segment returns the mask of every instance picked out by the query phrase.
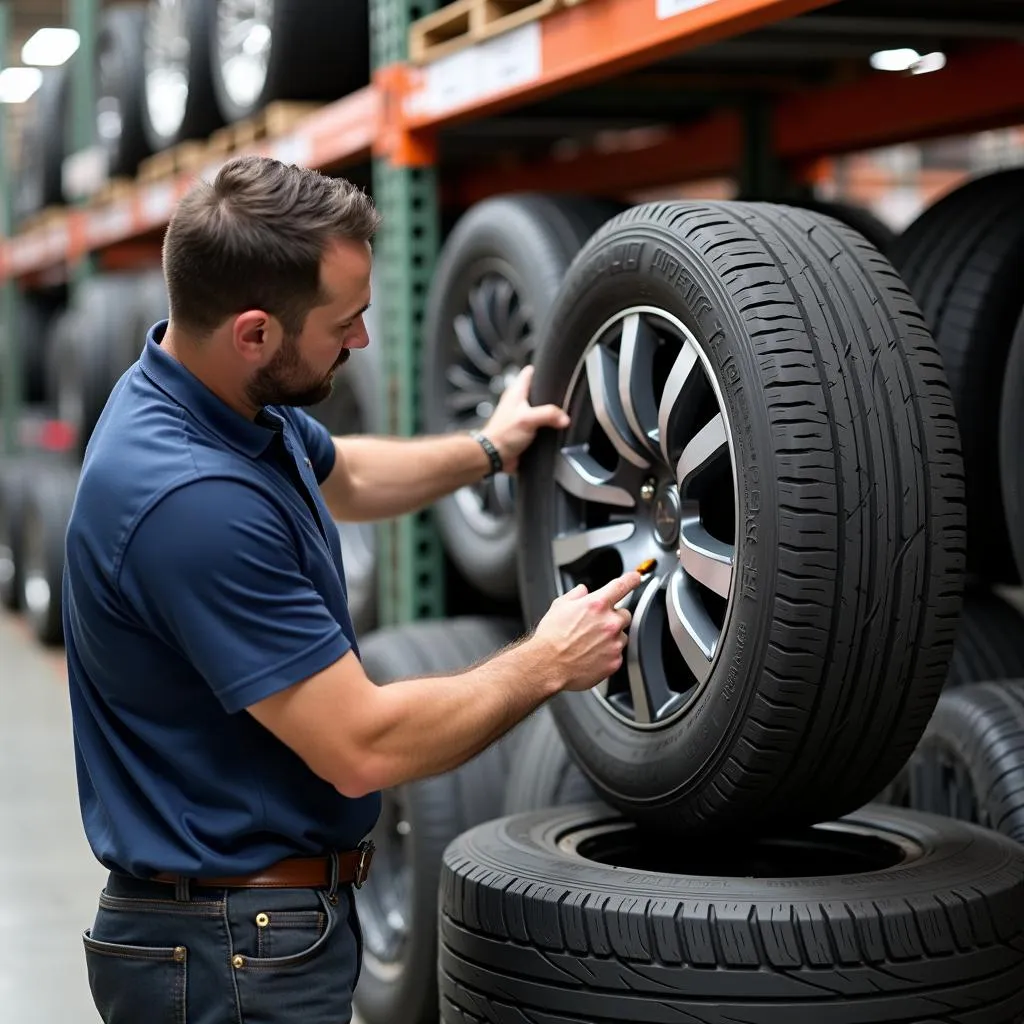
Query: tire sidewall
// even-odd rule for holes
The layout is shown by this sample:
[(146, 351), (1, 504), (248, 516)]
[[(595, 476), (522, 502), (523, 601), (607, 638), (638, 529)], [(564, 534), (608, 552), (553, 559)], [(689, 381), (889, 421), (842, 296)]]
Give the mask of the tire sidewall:
[[(635, 812), (645, 803), (652, 809), (680, 795), (679, 778), (693, 788), (725, 755), (753, 696), (769, 638), (777, 557), (778, 526), (773, 514), (777, 501), (770, 429), (752, 345), (722, 284), (697, 256), (667, 230), (630, 219), (607, 225), (581, 253), (567, 276), (560, 299), (543, 331), (531, 401), (564, 404), (571, 376), (593, 335), (613, 314), (629, 306), (662, 307), (686, 325), (710, 360), (729, 421), (738, 493), (736, 574), (729, 622), (711, 678), (683, 718), (658, 731), (637, 731), (614, 717), (593, 693), (562, 693), (550, 702), (559, 728), (581, 766), (612, 804), (620, 795)], [(526, 455), (520, 479), (520, 586), (528, 621), (536, 623), (558, 592), (549, 546), (554, 528), (554, 467), (560, 435), (545, 431)]]

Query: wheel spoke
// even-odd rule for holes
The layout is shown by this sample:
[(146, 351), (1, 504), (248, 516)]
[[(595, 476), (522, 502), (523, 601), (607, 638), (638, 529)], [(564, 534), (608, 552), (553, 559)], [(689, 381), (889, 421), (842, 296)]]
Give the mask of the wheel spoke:
[(493, 295), (493, 287), (486, 283), (482, 283), (470, 291), (469, 298), (469, 303), (475, 328), (483, 344), (492, 352), (499, 352), (502, 345), (502, 337), (495, 327), (490, 306), (490, 300)]
[(612, 386), (617, 377), (614, 357), (602, 345), (593, 345), (586, 358), (586, 370), (590, 396), (596, 418), (619, 455), (631, 463), (642, 468), (647, 468), (650, 464), (632, 438), (632, 432), (619, 404), (617, 387)]
[(657, 454), (659, 445), (658, 408), (653, 389), (654, 358), (657, 347), (656, 335), (643, 323), (639, 314), (634, 314), (624, 318), (618, 364), (618, 393), (625, 418), (635, 436), (643, 441), (651, 452)]
[(562, 449), (555, 466), (554, 478), (566, 491), (585, 501), (633, 509), (636, 504), (634, 497), (623, 488), (609, 483), (612, 475), (602, 467), (589, 455), (584, 446)]
[(562, 534), (555, 537), (552, 544), (555, 561), (560, 568), (568, 566), (596, 553), (629, 540), (635, 531), (635, 524), (628, 522), (603, 526), (568, 534)]
[(664, 459), (671, 466), (673, 461), (671, 449), (672, 429), (678, 417), (681, 403), (692, 379), (696, 378), (699, 361), (698, 353), (690, 342), (684, 342), (667, 379), (658, 412), (659, 441)]
[(711, 671), (711, 664), (719, 639), (719, 630), (712, 622), (684, 573), (677, 569), (668, 580), (666, 606), (670, 632), (685, 662), (700, 685), (707, 681)]
[(692, 480), (728, 453), (728, 438), (723, 413), (718, 413), (691, 439), (684, 449), (676, 466), (676, 481), (682, 493)]
[(673, 695), (666, 679), (661, 649), (661, 637), (665, 622), (665, 603), (660, 598), (662, 589), (660, 580), (648, 583), (638, 597), (628, 633), (629, 639), (626, 649), (626, 664), (635, 720), (641, 724), (649, 724), (657, 720), (661, 711), (669, 702)]
[(466, 358), (481, 374), (487, 377), (492, 377), (500, 373), (502, 369), (501, 364), (483, 348), (474, 330), (470, 317), (465, 314), (460, 314), (453, 319), (453, 327), (461, 351)]
[(731, 589), (734, 567), (735, 547), (710, 535), (700, 520), (698, 514), (684, 518), (681, 528), (679, 554), (680, 564), (687, 574), (723, 598), (727, 598)]
[(494, 288), (494, 321), (499, 334), (505, 339), (513, 337), (510, 331), (510, 322), (512, 306), (515, 296), (515, 290), (511, 283), (506, 278), (501, 278), (496, 281)]

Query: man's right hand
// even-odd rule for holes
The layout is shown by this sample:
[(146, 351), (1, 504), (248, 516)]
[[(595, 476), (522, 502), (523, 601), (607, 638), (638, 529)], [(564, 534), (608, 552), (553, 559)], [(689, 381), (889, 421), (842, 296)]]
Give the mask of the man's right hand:
[(592, 593), (582, 584), (554, 600), (534, 631), (532, 640), (548, 651), (566, 681), (562, 689), (578, 691), (591, 688), (621, 668), (627, 638), (625, 631), (631, 622), (631, 612), (614, 607), (640, 585), (642, 578), (637, 571), (628, 571)]

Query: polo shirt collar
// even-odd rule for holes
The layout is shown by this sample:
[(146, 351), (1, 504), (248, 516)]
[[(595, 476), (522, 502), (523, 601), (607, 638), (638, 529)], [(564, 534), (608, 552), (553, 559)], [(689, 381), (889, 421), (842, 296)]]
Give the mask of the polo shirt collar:
[(161, 345), (168, 323), (166, 319), (154, 325), (149, 331), (140, 361), (141, 369), (153, 383), (184, 408), (205, 427), (236, 450), (254, 459), (261, 455), (281, 429), (282, 423), (279, 417), (267, 410), (262, 410), (256, 422), (245, 417), (231, 408), (211, 391), (183, 365), (162, 349)]

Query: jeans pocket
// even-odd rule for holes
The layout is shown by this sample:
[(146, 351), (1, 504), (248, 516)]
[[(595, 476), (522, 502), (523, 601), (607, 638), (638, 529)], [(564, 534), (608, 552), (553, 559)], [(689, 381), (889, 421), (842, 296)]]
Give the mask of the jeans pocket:
[(262, 911), (256, 915), (257, 937), (257, 958), (265, 959), (288, 958), (299, 955), (313, 947), (325, 930), (327, 919), (325, 913), (317, 911), (271, 911)]
[[(298, 911), (286, 925), (268, 938), (275, 956), (247, 955), (236, 951), (232, 960), (243, 1020), (248, 1024), (272, 1024), (284, 1020), (301, 1021), (305, 1024), (339, 1024), (350, 1019), (352, 992), (356, 967), (355, 943), (345, 921), (349, 904), (343, 895), (336, 906), (318, 892), (323, 912), (311, 912), (323, 918), (323, 927), (313, 930), (310, 911)], [(256, 948), (267, 941), (260, 933), (271, 930), (269, 922), (258, 932)], [(294, 950), (284, 955), (278, 955), (286, 938)], [(272, 921), (275, 913), (267, 909), (266, 916)]]
[(97, 1009), (105, 1024), (186, 1024), (187, 962), (188, 954), (186, 946), (156, 947), (116, 943), (98, 940), (92, 937), (92, 931), (88, 928), (83, 934), (89, 986)]

